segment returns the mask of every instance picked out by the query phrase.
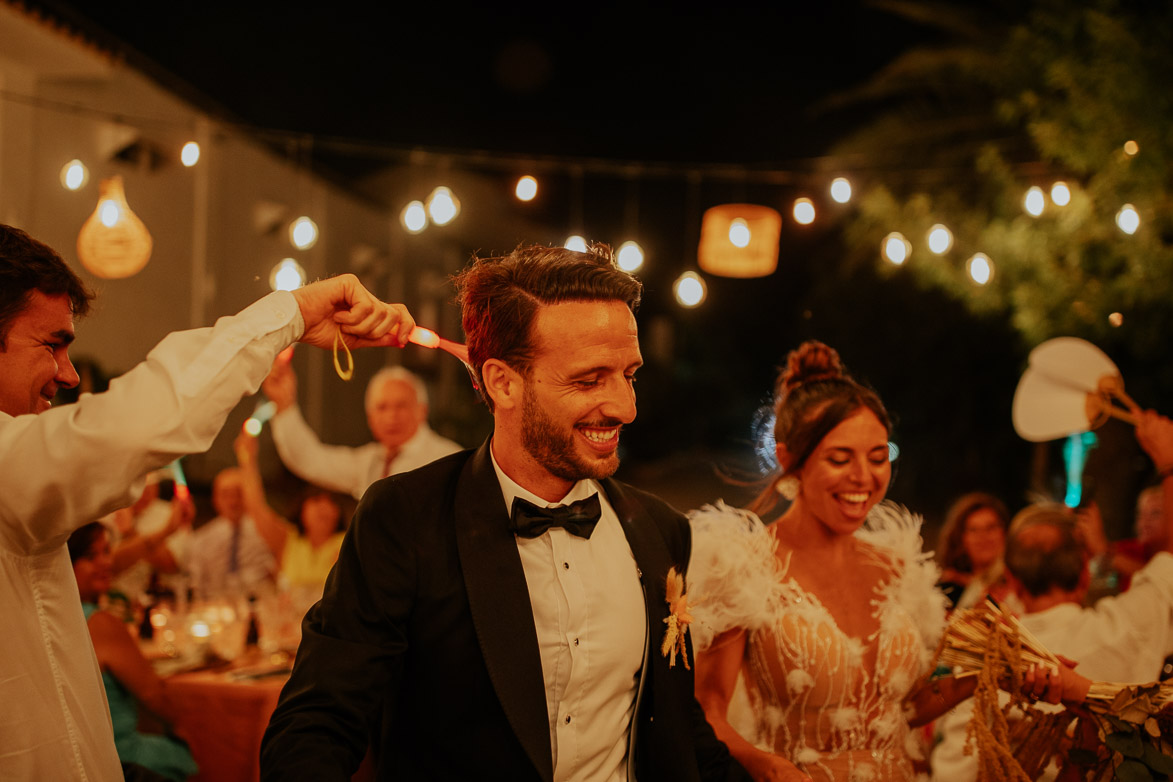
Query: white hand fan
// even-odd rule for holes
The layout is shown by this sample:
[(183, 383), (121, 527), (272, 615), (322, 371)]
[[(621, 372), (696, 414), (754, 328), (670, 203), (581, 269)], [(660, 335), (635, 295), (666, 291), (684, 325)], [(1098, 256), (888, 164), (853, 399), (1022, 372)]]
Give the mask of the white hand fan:
[(1124, 392), (1123, 379), (1112, 360), (1093, 344), (1079, 338), (1061, 337), (1043, 342), (1030, 353), (1027, 367), (1016, 389), (1012, 409), (1012, 418), (1016, 432), (1026, 440), (1038, 442), (1056, 439), (1101, 426), (1111, 416), (1135, 424), (1136, 405)]

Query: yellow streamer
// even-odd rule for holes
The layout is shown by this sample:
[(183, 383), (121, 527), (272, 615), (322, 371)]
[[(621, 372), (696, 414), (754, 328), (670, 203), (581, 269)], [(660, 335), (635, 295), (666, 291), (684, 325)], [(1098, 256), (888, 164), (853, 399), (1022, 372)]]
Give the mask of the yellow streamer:
[[(335, 335), (333, 345), (333, 359), (334, 367), (339, 377), (344, 381), (348, 381), (352, 379), (354, 372), (354, 364), (352, 355), (343, 338), (342, 338), (340, 326)], [(340, 344), (347, 360), (347, 368), (344, 370), (341, 365), (338, 350)]]

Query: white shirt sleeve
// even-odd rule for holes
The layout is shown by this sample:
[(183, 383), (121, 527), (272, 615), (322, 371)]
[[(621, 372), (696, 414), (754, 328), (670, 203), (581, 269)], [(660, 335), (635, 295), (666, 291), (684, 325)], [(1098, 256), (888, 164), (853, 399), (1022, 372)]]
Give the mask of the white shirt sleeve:
[(19, 554), (35, 554), (59, 547), (75, 527), (132, 502), (134, 485), (149, 471), (164, 465), (177, 457), (209, 448), (231, 410), (245, 395), (256, 391), (279, 351), (299, 338), (305, 328), (295, 299), (288, 293), (273, 293), (234, 316), (220, 318), (213, 327), (173, 333), (160, 342), (137, 367), (112, 381), (108, 392), (84, 396), (76, 403), (36, 415), (0, 416), (0, 544)]
[(369, 446), (359, 448), (324, 444), (312, 430), (295, 404), (274, 416), (269, 424), (278, 453), (286, 467), (303, 479), (322, 487), (360, 497), (369, 485), (379, 475), (372, 475), (372, 460), (377, 458)]
[[(1130, 683), (1144, 683), (1155, 680), (1159, 676), (1163, 658), (1173, 652), (1173, 554), (1162, 552), (1157, 554), (1135, 575), (1128, 590), (1116, 596), (1102, 598), (1090, 609), (1086, 609), (1075, 635), (1088, 657), (1094, 654), (1098, 665), (1105, 668), (1088, 673), (1080, 666), (1077, 671), (1098, 679)], [(1076, 655), (1075, 659), (1083, 663), (1083, 657)]]

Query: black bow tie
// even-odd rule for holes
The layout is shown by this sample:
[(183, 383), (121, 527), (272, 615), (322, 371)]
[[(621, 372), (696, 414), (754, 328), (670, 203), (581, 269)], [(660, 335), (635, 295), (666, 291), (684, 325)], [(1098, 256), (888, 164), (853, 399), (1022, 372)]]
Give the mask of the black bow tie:
[(561, 527), (572, 534), (586, 539), (590, 538), (601, 514), (599, 497), (597, 493), (585, 499), (573, 502), (569, 505), (549, 508), (537, 506), (519, 497), (514, 498), (512, 508), (509, 529), (518, 536), (528, 538), (538, 537), (552, 527)]

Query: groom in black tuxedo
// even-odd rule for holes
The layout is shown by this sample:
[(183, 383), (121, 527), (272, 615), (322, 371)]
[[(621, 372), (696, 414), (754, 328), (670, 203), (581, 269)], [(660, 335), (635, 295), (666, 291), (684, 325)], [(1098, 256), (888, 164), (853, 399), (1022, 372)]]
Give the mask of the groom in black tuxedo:
[(380, 779), (673, 781), (749, 779), (715, 737), (693, 695), (693, 675), (678, 658), (673, 667), (660, 649), (669, 614), (665, 585), (670, 567), (682, 570), (689, 560), (691, 538), (686, 520), (662, 501), (613, 480), (621, 428), (636, 416), (633, 380), (642, 362), (634, 316), (642, 285), (616, 267), (606, 246), (581, 253), (559, 248), (522, 247), (502, 258), (477, 259), (455, 279), (473, 372), (495, 422), (492, 437), (482, 446), (375, 483), (363, 497), (321, 601), (307, 613), (295, 666), (265, 736), (260, 762), (264, 780), (348, 780), (372, 742)]

